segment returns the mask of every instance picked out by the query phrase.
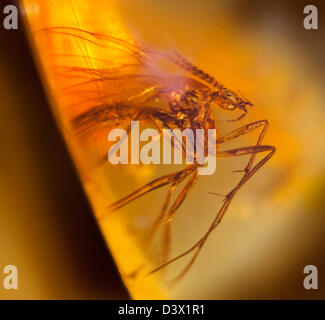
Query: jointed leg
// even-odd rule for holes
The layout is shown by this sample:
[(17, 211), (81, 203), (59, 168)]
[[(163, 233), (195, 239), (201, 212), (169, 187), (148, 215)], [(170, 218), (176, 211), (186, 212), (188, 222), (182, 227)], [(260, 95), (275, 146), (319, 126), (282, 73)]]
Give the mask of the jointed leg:
[(170, 209), (165, 219), (163, 229), (163, 261), (166, 262), (169, 257), (171, 245), (171, 230), (170, 225), (174, 215), (179, 207), (181, 206), (191, 188), (193, 187), (197, 180), (199, 176), (198, 175), (197, 170), (195, 170), (192, 176), (180, 193)]
[[(132, 193), (109, 206), (109, 212), (115, 211), (123, 206), (147, 193), (166, 185), (171, 184), (167, 195), (161, 212), (154, 224), (150, 235), (149, 236), (149, 240), (153, 235), (155, 231), (156, 231), (164, 216), (169, 204), (172, 192), (176, 187), (179, 184), (191, 173), (196, 169), (197, 165), (188, 165), (184, 170), (161, 177), (152, 181), (141, 188), (137, 190)], [(168, 112), (156, 108), (151, 110), (145, 109), (138, 112), (136, 116), (145, 115), (149, 120), (150, 118), (159, 130), (160, 134), (162, 134), (162, 130), (169, 127), (168, 121), (171, 116)], [(175, 211), (180, 205), (173, 209), (173, 214)], [(131, 128), (129, 125), (128, 134)]]
[(275, 147), (271, 146), (256, 146), (252, 147), (246, 147), (229, 150), (217, 153), (217, 157), (229, 157), (245, 155), (250, 154), (255, 154), (261, 152), (269, 151), (269, 153), (248, 172), (245, 174), (235, 188), (230, 191), (225, 197), (225, 200), (222, 206), (218, 212), (209, 229), (204, 235), (196, 244), (186, 251), (150, 272), (149, 274), (151, 274), (158, 271), (172, 263), (186, 256), (192, 252), (194, 252), (193, 256), (189, 262), (175, 280), (176, 281), (180, 280), (187, 272), (190, 268), (196, 259), (200, 251), (211, 233), (217, 226), (221, 221), (232, 200), (234, 196), (239, 190), (260, 168), (272, 157), (275, 152)]
[(150, 240), (154, 235), (161, 223), (166, 213), (167, 209), (169, 205), (172, 194), (175, 189), (191, 172), (191, 171), (196, 170), (194, 166), (190, 166), (191, 170), (185, 175), (182, 174), (184, 170), (188, 170), (188, 167), (174, 174), (174, 181), (170, 186), (167, 193), (162, 209), (159, 215), (155, 221), (153, 225), (152, 229), (147, 239)]
[[(262, 130), (259, 136), (257, 141), (256, 146), (260, 145), (263, 139), (268, 128), (269, 124), (268, 120), (258, 120), (260, 121), (253, 122), (241, 127), (234, 130), (224, 136), (217, 139), (217, 144), (219, 143), (223, 143), (236, 138), (240, 136), (248, 133), (251, 131), (255, 130), (260, 127), (263, 126)], [(248, 172), (251, 168), (255, 159), (257, 153), (253, 153), (247, 165), (243, 171)]]
[[(195, 172), (194, 173), (191, 178), (185, 186), (173, 204), (166, 217), (164, 220), (164, 228), (162, 246), (163, 244), (163, 262), (167, 261), (168, 254), (170, 250), (170, 244), (171, 240), (170, 233), (170, 224), (173, 215), (180, 206), (184, 200), (191, 186), (193, 186), (196, 179), (192, 178), (197, 176), (196, 166), (191, 166), (191, 170)], [(161, 224), (168, 208), (171, 198), (172, 194), (175, 189), (191, 172), (186, 175), (181, 175), (182, 171), (175, 174), (174, 181), (170, 186), (167, 194), (161, 211), (159, 215), (153, 224), (152, 229), (147, 239), (147, 240), (151, 240), (154, 235)]]
[(230, 122), (235, 122), (239, 121), (244, 118), (247, 114), (247, 110), (246, 110), (244, 111), (243, 111), (241, 115), (240, 114), (237, 118), (225, 120), (216, 121), (219, 123)]
[[(115, 202), (108, 207), (110, 213), (121, 208), (132, 201), (154, 190), (164, 186), (172, 183), (175, 181), (175, 177), (178, 177), (179, 179), (183, 179), (192, 172), (192, 167), (193, 165), (188, 166), (188, 167), (181, 171), (163, 176), (152, 181), (123, 198)], [(100, 218), (104, 217), (104, 215), (101, 217)]]
[(166, 213), (172, 194), (176, 187), (180, 182), (179, 180), (175, 180), (170, 186), (167, 193), (163, 206), (160, 213), (153, 224), (151, 231), (147, 239), (149, 242), (152, 239), (160, 225)]

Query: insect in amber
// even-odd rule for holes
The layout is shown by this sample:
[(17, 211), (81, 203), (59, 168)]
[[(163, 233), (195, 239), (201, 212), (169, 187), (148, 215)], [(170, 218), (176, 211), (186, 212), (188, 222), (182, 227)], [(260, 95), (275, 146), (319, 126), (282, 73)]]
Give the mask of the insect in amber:
[[(71, 125), (78, 136), (85, 144), (100, 132), (108, 133), (112, 128), (124, 128), (130, 133), (130, 121), (137, 120), (153, 124), (162, 135), (163, 129), (203, 129), (205, 133), (210, 129), (216, 129), (217, 123), (213, 111), (219, 108), (229, 111), (241, 111), (240, 116), (226, 121), (238, 122), (244, 118), (252, 104), (241, 93), (227, 88), (210, 75), (194, 65), (177, 52), (163, 52), (135, 44), (112, 36), (90, 32), (76, 28), (57, 27), (44, 30), (67, 36), (79, 38), (91, 45), (122, 51), (128, 56), (128, 62), (117, 65), (109, 62), (107, 68), (97, 69), (92, 67), (84, 68), (69, 66), (64, 69), (82, 80), (66, 90), (76, 89), (81, 90), (86, 85), (100, 86), (102, 95), (95, 99), (103, 102), (80, 113), (71, 120)], [(167, 186), (168, 190), (163, 203), (161, 211), (153, 225), (151, 235), (155, 233), (161, 225), (163, 229), (163, 264), (150, 272), (151, 274), (192, 253), (192, 257), (175, 280), (181, 279), (191, 267), (212, 232), (220, 223), (236, 193), (275, 153), (275, 147), (261, 144), (269, 125), (268, 120), (259, 120), (241, 126), (222, 136), (215, 137), (217, 146), (262, 127), (262, 129), (255, 145), (220, 151), (216, 151), (216, 158), (234, 157), (250, 155), (248, 163), (242, 171), (243, 176), (234, 188), (225, 195), (223, 203), (205, 234), (185, 252), (170, 259), (171, 239), (171, 223), (174, 216), (199, 178), (198, 169), (201, 165), (196, 161), (179, 171), (159, 177), (136, 190), (130, 194), (110, 205), (106, 214), (113, 212), (153, 190)], [(160, 65), (161, 61), (167, 61), (177, 68), (176, 72), (167, 71)], [(171, 199), (176, 187), (187, 179), (186, 183), (172, 203)], [(183, 141), (177, 146), (174, 140), (173, 147), (182, 149), (185, 158), (185, 146)], [(268, 152), (260, 161), (254, 161), (257, 153)], [(208, 146), (206, 133), (205, 135), (205, 146)], [(104, 219), (105, 215), (99, 218)]]

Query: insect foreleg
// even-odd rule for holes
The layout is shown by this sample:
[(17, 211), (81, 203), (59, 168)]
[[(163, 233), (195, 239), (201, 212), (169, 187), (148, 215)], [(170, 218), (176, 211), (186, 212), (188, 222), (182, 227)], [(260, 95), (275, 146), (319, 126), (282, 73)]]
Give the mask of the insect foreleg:
[[(268, 128), (269, 124), (268, 120), (259, 120), (260, 124), (263, 125), (263, 128), (258, 138), (256, 145), (257, 146), (261, 145), (262, 142)], [(253, 153), (247, 165), (244, 170), (244, 172), (249, 172), (253, 164), (256, 157), (256, 153)]]
[(234, 139), (240, 136), (248, 133), (258, 128), (263, 125), (264, 125), (263, 131), (266, 126), (267, 126), (268, 122), (267, 120), (258, 120), (260, 121), (253, 122), (236, 129), (232, 131), (221, 137), (218, 137), (216, 141), (217, 144), (225, 143), (226, 142)]
[[(268, 120), (258, 120), (260, 121), (253, 122), (241, 127), (234, 130), (222, 137), (219, 137), (216, 142), (219, 143), (223, 143), (236, 138), (240, 136), (248, 133), (260, 127), (263, 127), (257, 141), (256, 146), (260, 145), (263, 139), (268, 128), (269, 124)], [(255, 159), (257, 153), (253, 153), (247, 165), (244, 170), (240, 171), (248, 172), (251, 168)]]
[(247, 114), (247, 110), (245, 110), (241, 115), (234, 119), (231, 119), (222, 121), (218, 121), (219, 123), (222, 122), (235, 122), (239, 121), (244, 118)]

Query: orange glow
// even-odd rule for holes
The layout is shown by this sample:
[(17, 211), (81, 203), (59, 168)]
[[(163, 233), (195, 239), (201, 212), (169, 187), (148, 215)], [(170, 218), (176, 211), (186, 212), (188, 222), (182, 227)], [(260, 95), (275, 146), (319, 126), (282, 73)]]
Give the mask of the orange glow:
[[(101, 230), (117, 264), (120, 274), (134, 299), (192, 298), (242, 298), (247, 287), (254, 296), (255, 289), (267, 284), (271, 285), (279, 273), (284, 277), (303, 260), (303, 253), (297, 252), (296, 245), (303, 251), (321, 236), (313, 232), (318, 228), (316, 220), (309, 220), (306, 213), (315, 202), (314, 195), (324, 180), (324, 150), (319, 147), (319, 138), (324, 132), (324, 111), (321, 87), (308, 64), (301, 66), (301, 58), (294, 45), (276, 37), (270, 30), (255, 30), (245, 33), (244, 22), (235, 20), (230, 13), (223, 15), (223, 1), (220, 2), (220, 12), (213, 18), (209, 17), (210, 2), (191, 4), (191, 14), (187, 13), (185, 3), (171, 11), (167, 4), (145, 1), (136, 1), (137, 11), (132, 1), (106, 0), (91, 1), (87, 0), (65, 1), (23, 0), (30, 38), (54, 114), (73, 158), (96, 217), (106, 214), (108, 205), (161, 175), (166, 173), (164, 168), (149, 166), (129, 166), (125, 168), (100, 165), (95, 161), (107, 151), (106, 136), (99, 135), (93, 144), (82, 145), (72, 130), (71, 119), (96, 104), (105, 103), (111, 94), (122, 94), (118, 85), (106, 89), (103, 83), (93, 82), (79, 89), (73, 86), (80, 82), (80, 77), (74, 77), (67, 67), (102, 69), (127, 63), (129, 55), (121, 51), (90, 44), (81, 37), (72, 37), (61, 31), (46, 28), (69, 27), (112, 36), (131, 42), (139, 39), (150, 47), (161, 49), (175, 47), (198, 66), (214, 76), (227, 87), (241, 90), (254, 104), (243, 122), (220, 125), (220, 132), (224, 133), (252, 121), (268, 119), (271, 125), (263, 143), (276, 146), (277, 153), (258, 174), (252, 178), (234, 200), (222, 223), (214, 233), (187, 277), (178, 286), (170, 287), (167, 281), (180, 270), (182, 262), (178, 262), (166, 271), (149, 276), (144, 276), (159, 264), (160, 245), (145, 242), (143, 238), (159, 211), (166, 194), (164, 190), (147, 195), (105, 219), (98, 219)], [(246, 159), (220, 160), (215, 176), (202, 178), (185, 202), (173, 223), (173, 257), (191, 247), (209, 227), (222, 201), (208, 192), (224, 194), (236, 183), (240, 176), (232, 171), (244, 167)], [(231, 142), (227, 149), (255, 144), (258, 135), (253, 133)], [(218, 120), (234, 118), (238, 115), (216, 110)], [(298, 244), (293, 240), (296, 233), (300, 234)], [(316, 217), (318, 213), (316, 209), (309, 216)]]
[[(64, 94), (65, 88), (75, 85), (76, 80), (67, 76), (59, 70), (58, 66), (90, 67), (94, 68), (104, 60), (112, 61), (118, 64), (123, 57), (122, 53), (108, 50), (102, 50), (98, 53), (95, 46), (89, 46), (85, 41), (58, 34), (49, 30), (42, 30), (49, 27), (67, 26), (104, 34), (110, 34), (122, 39), (130, 40), (131, 36), (126, 31), (121, 19), (117, 1), (97, 1), (95, 7), (93, 2), (87, 1), (80, 1), (76, 2), (61, 0), (53, 2), (43, 1), (27, 0), (23, 2), (38, 58), (40, 67), (43, 72), (44, 82), (52, 102), (53, 110), (70, 147), (96, 215), (100, 215), (111, 201), (109, 200), (112, 186), (105, 181), (103, 170), (90, 170), (91, 165), (87, 155), (85, 155), (69, 130), (70, 121), (73, 116), (89, 108), (89, 103), (83, 103), (83, 94)], [(155, 277), (145, 277), (140, 280), (137, 272), (144, 264), (146, 268), (142, 273), (148, 272), (150, 264), (145, 255), (139, 247), (133, 235), (129, 233), (125, 225), (123, 215), (116, 215), (107, 221), (101, 222), (101, 228), (109, 246), (118, 265), (120, 273), (133, 297), (138, 298), (164, 298), (162, 286), (157, 284)], [(100, 53), (101, 60), (96, 61), (83, 57), (98, 57)], [(103, 52), (108, 54), (103, 57)], [(91, 85), (89, 90), (94, 89)]]

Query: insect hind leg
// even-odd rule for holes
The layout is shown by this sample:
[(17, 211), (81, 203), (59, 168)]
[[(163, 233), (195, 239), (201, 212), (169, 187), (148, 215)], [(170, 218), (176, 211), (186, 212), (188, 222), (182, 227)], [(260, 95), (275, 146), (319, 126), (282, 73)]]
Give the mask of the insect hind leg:
[(261, 160), (249, 171), (245, 173), (245, 174), (239, 182), (226, 196), (223, 204), (209, 228), (207, 232), (189, 249), (177, 256), (155, 269), (151, 271), (148, 275), (156, 272), (166, 267), (172, 263), (194, 252), (194, 253), (191, 259), (186, 265), (181, 272), (173, 281), (175, 283), (182, 279), (189, 270), (197, 258), (203, 246), (214, 229), (219, 225), (229, 206), (231, 202), (235, 195), (240, 189), (274, 154), (275, 152), (275, 147), (261, 145), (257, 146), (246, 147), (228, 150), (217, 153), (217, 157), (231, 157), (258, 153), (268, 151), (268, 154)]

